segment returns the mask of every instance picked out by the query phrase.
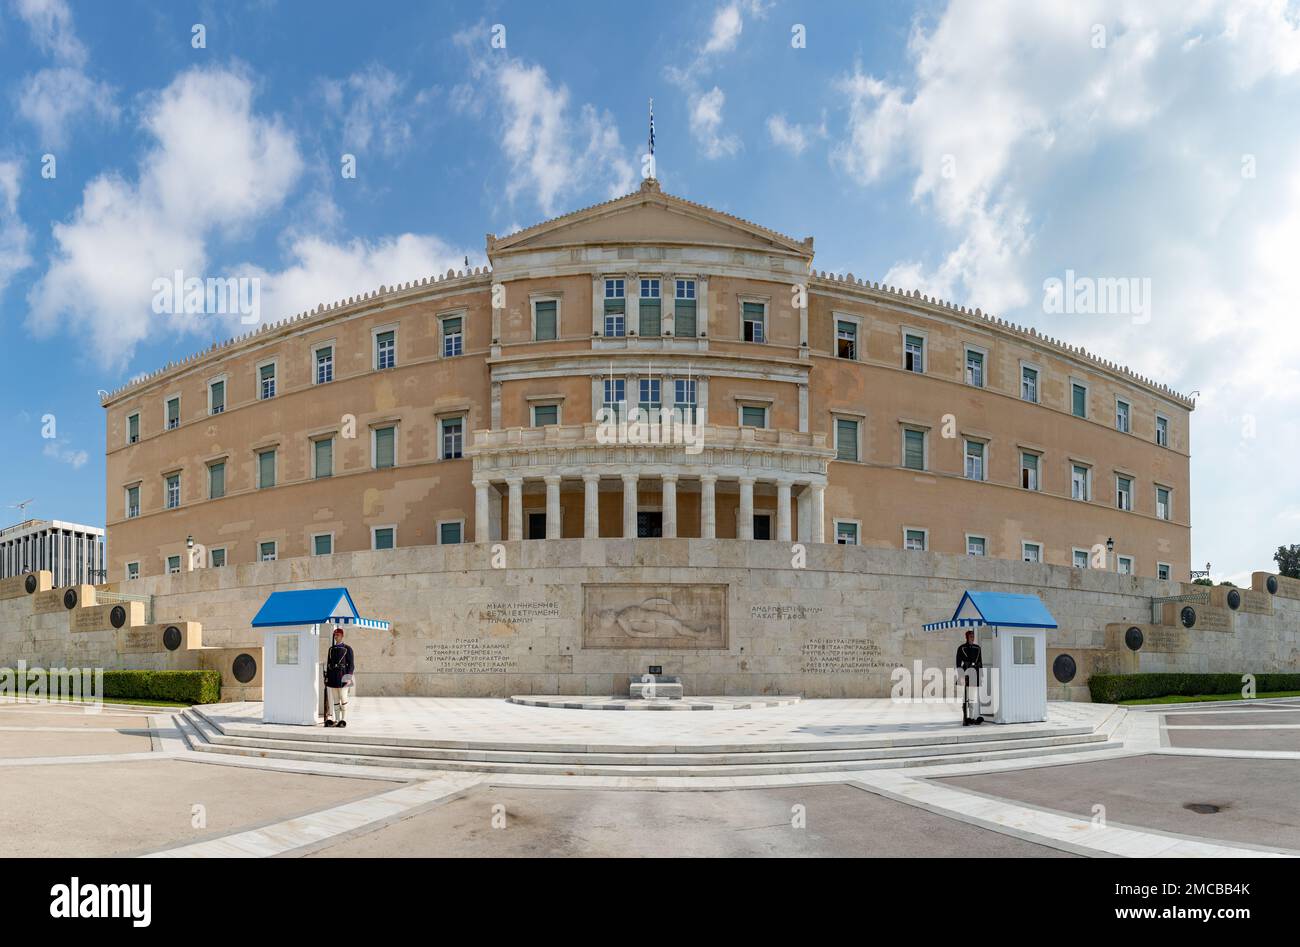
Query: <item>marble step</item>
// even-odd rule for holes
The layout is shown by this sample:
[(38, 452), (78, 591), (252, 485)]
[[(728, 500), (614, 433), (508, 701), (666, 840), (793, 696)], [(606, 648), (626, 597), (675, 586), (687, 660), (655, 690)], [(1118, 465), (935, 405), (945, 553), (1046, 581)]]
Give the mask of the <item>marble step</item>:
[[(751, 754), (749, 760), (739, 760), (728, 754), (721, 763), (692, 762), (687, 754), (675, 754), (669, 759), (646, 753), (639, 762), (612, 762), (604, 755), (590, 755), (576, 763), (551, 760), (490, 760), (469, 754), (446, 758), (402, 755), (411, 748), (389, 747), (397, 754), (378, 754), (375, 747), (337, 744), (326, 750), (320, 747), (303, 748), (302, 741), (268, 740), (269, 746), (249, 745), (244, 738), (226, 738), (197, 715), (185, 717), (183, 731), (193, 751), (317, 763), (328, 762), (421, 769), (542, 775), (666, 776), (736, 776), (830, 772), (1031, 757), (1120, 748), (1120, 743), (1108, 741), (1104, 735), (1044, 738), (1029, 745), (1018, 743), (1012, 750), (996, 741), (952, 747), (941, 753), (807, 760), (774, 758), (775, 754)], [(545, 753), (532, 753), (533, 757), (546, 757)]]

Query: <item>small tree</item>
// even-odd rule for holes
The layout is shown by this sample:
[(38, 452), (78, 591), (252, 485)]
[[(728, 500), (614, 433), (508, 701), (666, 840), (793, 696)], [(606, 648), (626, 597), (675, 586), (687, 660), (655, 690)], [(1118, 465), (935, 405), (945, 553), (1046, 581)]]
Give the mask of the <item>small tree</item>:
[(1198, 578), (1193, 580), (1192, 584), (1207, 586), (1212, 586), (1213, 584), (1212, 580), (1205, 578)]
[(1279, 546), (1273, 558), (1277, 564), (1280, 575), (1291, 578), (1300, 578), (1300, 545), (1293, 544), (1289, 546)]

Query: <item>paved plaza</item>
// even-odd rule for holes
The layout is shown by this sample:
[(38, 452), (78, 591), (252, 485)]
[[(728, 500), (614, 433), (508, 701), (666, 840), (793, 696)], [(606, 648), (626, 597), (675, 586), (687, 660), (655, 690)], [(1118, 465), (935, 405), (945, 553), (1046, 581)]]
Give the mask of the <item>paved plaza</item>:
[(18, 853), (150, 856), (823, 856), (1292, 856), (1300, 854), (1300, 798), (1291, 775), (1300, 759), (1300, 699), (1131, 708), (1052, 702), (1045, 724), (961, 728), (951, 705), (862, 700), (807, 700), (785, 706), (682, 713), (626, 713), (524, 706), (497, 699), (362, 698), (347, 731), (261, 725), (258, 704), (222, 704), (180, 712), (107, 706), (96, 715), (72, 705), (0, 704), (0, 766), (6, 786), (0, 829)]

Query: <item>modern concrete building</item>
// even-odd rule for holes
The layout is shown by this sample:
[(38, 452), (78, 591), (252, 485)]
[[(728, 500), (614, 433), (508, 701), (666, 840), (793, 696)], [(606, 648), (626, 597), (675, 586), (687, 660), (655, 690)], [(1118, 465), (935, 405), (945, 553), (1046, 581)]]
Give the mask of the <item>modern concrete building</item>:
[[(1073, 346), (964, 307), (813, 268), (813, 244), (664, 193), (651, 179), (632, 194), (487, 241), (489, 267), (424, 279), (330, 304), (229, 341), (135, 381), (106, 397), (109, 580), (182, 571), (188, 536), (205, 548), (209, 567), (375, 549), (532, 538), (650, 536), (846, 543), (1077, 566), (1186, 580), (1190, 559), (1189, 398)], [(625, 418), (632, 407), (670, 412), (659, 430), (601, 424), (605, 408)]]
[(31, 519), (0, 531), (0, 579), (43, 570), (51, 572), (55, 586), (93, 584), (105, 581), (104, 532), (102, 528), (51, 520)]

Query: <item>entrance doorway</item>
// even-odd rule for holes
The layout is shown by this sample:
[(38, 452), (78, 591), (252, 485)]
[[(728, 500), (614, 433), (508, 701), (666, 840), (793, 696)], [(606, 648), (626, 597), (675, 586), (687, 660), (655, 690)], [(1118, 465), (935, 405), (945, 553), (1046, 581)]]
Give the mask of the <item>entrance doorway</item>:
[(663, 515), (661, 511), (637, 511), (637, 538), (661, 538), (663, 534)]

